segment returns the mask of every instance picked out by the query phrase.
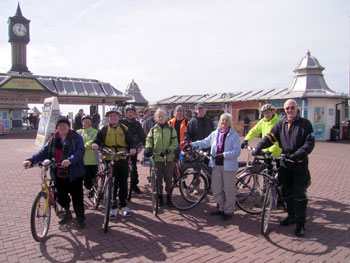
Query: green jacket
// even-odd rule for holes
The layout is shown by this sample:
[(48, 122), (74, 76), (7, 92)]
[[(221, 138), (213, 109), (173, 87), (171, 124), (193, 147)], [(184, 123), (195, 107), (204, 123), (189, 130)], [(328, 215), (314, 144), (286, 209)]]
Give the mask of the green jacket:
[(98, 132), (97, 130), (91, 127), (90, 127), (86, 129), (81, 129), (76, 132), (81, 135), (83, 139), (85, 150), (84, 161), (84, 165), (97, 165), (96, 157), (95, 153), (96, 152), (91, 149), (91, 145), (96, 137), (96, 136)]
[[(151, 148), (154, 153), (160, 153), (166, 151), (164, 150), (169, 150), (170, 152), (171, 153), (167, 155), (167, 161), (170, 161), (169, 162), (174, 160), (174, 150), (177, 148), (178, 144), (177, 133), (175, 129), (171, 127), (170, 127), (168, 123), (167, 122), (163, 128), (158, 125), (160, 124), (155, 124), (151, 129), (148, 134), (146, 140), (146, 148)], [(156, 156), (155, 159), (156, 162), (164, 162), (163, 158), (159, 156)]]
[[(265, 117), (260, 120), (249, 132), (246, 136), (245, 140), (249, 141), (260, 134), (261, 134), (263, 139), (270, 131), (281, 118), (276, 114), (275, 114), (273, 118), (269, 121), (267, 121)], [(265, 151), (270, 151), (274, 157), (279, 157), (282, 151), (282, 150), (279, 146), (277, 141), (274, 145), (264, 150)]]

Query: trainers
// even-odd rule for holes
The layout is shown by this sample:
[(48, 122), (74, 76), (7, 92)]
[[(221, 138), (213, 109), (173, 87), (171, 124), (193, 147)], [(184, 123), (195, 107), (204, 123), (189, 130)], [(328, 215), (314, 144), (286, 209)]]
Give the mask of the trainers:
[(304, 237), (305, 235), (305, 231), (304, 224), (300, 224), (298, 223), (296, 227), (295, 234), (297, 237)]
[(223, 213), (222, 216), (222, 220), (226, 221), (231, 219), (233, 216), (232, 214), (227, 214)]
[(132, 188), (132, 192), (133, 191), (137, 194), (139, 194), (137, 195), (141, 194), (141, 189), (140, 191), (139, 187), (135, 186)]
[(80, 230), (81, 229), (85, 228), (85, 221), (84, 220), (82, 221), (78, 220), (77, 222), (77, 226)]
[(292, 217), (288, 216), (288, 217), (281, 221), (280, 222), (280, 226), (288, 226), (292, 224), (295, 224), (296, 222), (296, 221), (295, 217)]
[(113, 220), (115, 220), (117, 218), (118, 210), (119, 209), (111, 209), (110, 215), (110, 219)]
[(122, 209), (121, 207), (121, 211), (123, 215), (124, 216), (131, 216), (131, 210), (127, 207), (123, 207)]
[(224, 214), (224, 212), (219, 210), (214, 210), (216, 211), (211, 211), (209, 214), (209, 215), (214, 216), (223, 216)]
[(60, 219), (58, 223), (61, 225), (67, 224), (72, 218), (72, 216), (71, 212), (66, 212), (63, 217), (63, 218)]

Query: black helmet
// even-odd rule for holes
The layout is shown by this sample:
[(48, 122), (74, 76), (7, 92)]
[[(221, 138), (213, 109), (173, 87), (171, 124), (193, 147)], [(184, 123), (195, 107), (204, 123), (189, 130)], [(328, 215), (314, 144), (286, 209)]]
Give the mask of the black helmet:
[(118, 107), (114, 106), (116, 107), (114, 107), (108, 111), (106, 112), (106, 116), (107, 118), (109, 114), (114, 113), (118, 113), (116, 114), (120, 115), (120, 111), (119, 111)]
[(132, 110), (136, 112), (136, 108), (133, 104), (129, 104), (125, 107), (125, 111)]
[(273, 105), (269, 104), (266, 104), (261, 107), (261, 112), (263, 112), (269, 110), (275, 110), (275, 107)]
[(92, 123), (93, 121), (93, 120), (91, 116), (90, 115), (86, 115), (84, 116), (83, 116), (81, 120), (84, 121), (82, 120), (89, 119)]

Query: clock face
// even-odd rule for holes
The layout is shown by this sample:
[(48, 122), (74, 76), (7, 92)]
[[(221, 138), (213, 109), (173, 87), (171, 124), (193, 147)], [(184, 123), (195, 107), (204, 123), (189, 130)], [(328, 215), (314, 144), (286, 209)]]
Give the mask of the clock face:
[(19, 37), (22, 37), (26, 35), (27, 34), (27, 30), (26, 26), (20, 23), (16, 23), (12, 28), (12, 30), (15, 35)]

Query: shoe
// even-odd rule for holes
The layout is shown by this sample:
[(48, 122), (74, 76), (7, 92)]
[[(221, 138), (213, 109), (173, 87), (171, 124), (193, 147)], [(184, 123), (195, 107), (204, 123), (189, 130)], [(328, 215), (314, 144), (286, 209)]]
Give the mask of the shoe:
[(232, 214), (227, 214), (223, 213), (222, 216), (222, 220), (226, 221), (231, 219), (233, 216)]
[(139, 195), (140, 193), (141, 195), (141, 189), (140, 191), (139, 187), (135, 186), (132, 188), (132, 191)]
[(293, 217), (289, 217), (288, 215), (288, 217), (281, 221), (280, 222), (280, 226), (290, 226), (288, 225), (294, 224), (296, 223), (296, 219)]
[(161, 207), (163, 206), (163, 196), (161, 195), (160, 194), (158, 200), (159, 200), (158, 204), (160, 208)]
[(62, 218), (57, 222), (61, 225), (67, 224), (72, 218), (72, 215), (70, 211), (68, 212), (66, 212)]
[(117, 218), (118, 210), (119, 209), (111, 209), (110, 214), (110, 218), (111, 220), (115, 220)]
[(297, 224), (295, 232), (295, 235), (298, 237), (304, 237), (305, 235), (305, 231), (304, 224)]
[(88, 198), (93, 198), (95, 193), (96, 192), (92, 189), (91, 189), (88, 194)]
[(173, 205), (171, 201), (170, 195), (167, 195), (167, 206), (169, 207), (173, 207)]
[(211, 211), (209, 214), (209, 215), (214, 216), (223, 216), (224, 214), (224, 212), (219, 210), (214, 210), (216, 211)]
[(81, 229), (85, 228), (85, 224), (86, 226), (85, 221), (85, 220), (82, 221), (78, 220), (77, 222), (77, 226), (80, 230)]
[(121, 211), (123, 215), (124, 216), (131, 216), (131, 214), (132, 214), (130, 209), (127, 207), (123, 207), (122, 209), (121, 207)]

